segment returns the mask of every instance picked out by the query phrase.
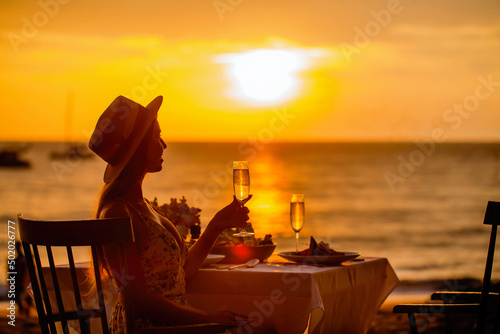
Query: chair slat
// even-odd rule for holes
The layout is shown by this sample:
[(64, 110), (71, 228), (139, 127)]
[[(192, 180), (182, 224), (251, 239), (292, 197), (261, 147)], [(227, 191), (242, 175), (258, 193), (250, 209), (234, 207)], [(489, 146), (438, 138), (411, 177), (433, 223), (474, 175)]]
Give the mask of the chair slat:
[[(23, 248), (25, 256), (27, 262), (28, 270), (30, 277), (37, 277), (33, 257), (34, 256), (30, 244), (23, 242)], [(31, 285), (34, 293), (35, 305), (39, 310), (44, 308), (41, 296), (40, 288), (38, 279), (35, 280), (31, 279)], [(42, 321), (42, 318), (38, 317), (40, 318), (40, 322), (42, 334), (49, 333), (48, 323)], [(44, 313), (40, 314), (43, 318)], [(37, 246), (32, 246), (35, 247)]]
[(52, 332), (56, 334), (56, 329), (54, 323), (49, 320), (53, 315), (53, 313), (50, 301), (48, 292), (45, 278), (42, 269), (41, 271), (42, 266), (38, 249), (38, 248), (35, 244), (33, 247), (33, 252), (35, 259), (36, 266), (38, 274), (38, 278), (40, 283), (40, 286), (42, 293), (45, 309), (37, 310), (38, 312), (42, 311), (44, 316), (43, 317), (45, 322), (48, 322)]
[[(102, 286), (100, 270), (100, 263), (98, 253), (97, 246), (91, 246), (91, 252), (94, 264), (94, 275), (96, 278), (97, 293), (99, 306), (99, 310), (105, 314), (105, 305), (104, 296), (102, 292)], [(106, 317), (101, 317), (101, 323), (103, 328), (104, 334), (108, 334), (108, 331)]]
[[(51, 274), (52, 281), (56, 298), (58, 309), (58, 314), (63, 314), (65, 313), (64, 309), (64, 305), (62, 300), (61, 291), (59, 284), (59, 281), (57, 277), (56, 268), (51, 246), (46, 246), (47, 255), (49, 262)], [(69, 333), (68, 323), (64, 317), (61, 322), (65, 333)]]
[[(490, 290), (490, 284), (494, 255), (497, 231), (497, 225), (492, 224), (491, 231), (486, 263), (480, 300), (480, 308), (478, 314), (476, 329), (476, 333), (482, 334), (484, 331), (488, 303), (488, 299)], [(489, 202), (488, 208), (492, 208)]]
[[(83, 304), (81, 298), (79, 286), (76, 271), (73, 254), (72, 247), (68, 246), (66, 248), (68, 257), (73, 288), (74, 295), (77, 308), (77, 313), (82, 315), (83, 311)], [(88, 325), (86, 320), (80, 317), (79, 320), (80, 325), (81, 333), (89, 333)]]

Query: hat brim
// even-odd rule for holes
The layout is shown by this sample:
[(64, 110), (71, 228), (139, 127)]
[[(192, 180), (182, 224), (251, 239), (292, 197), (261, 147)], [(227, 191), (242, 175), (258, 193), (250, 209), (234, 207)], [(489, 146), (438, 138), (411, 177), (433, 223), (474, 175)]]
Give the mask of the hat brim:
[(163, 100), (163, 96), (158, 96), (153, 100), (146, 106), (147, 112), (144, 119), (144, 124), (140, 124), (140, 128), (136, 132), (135, 136), (132, 138), (130, 140), (129, 146), (120, 160), (117, 164), (107, 164), (103, 179), (105, 183), (109, 183), (116, 179), (123, 170), (137, 150), (137, 149), (140, 144), (156, 118), (158, 112)]

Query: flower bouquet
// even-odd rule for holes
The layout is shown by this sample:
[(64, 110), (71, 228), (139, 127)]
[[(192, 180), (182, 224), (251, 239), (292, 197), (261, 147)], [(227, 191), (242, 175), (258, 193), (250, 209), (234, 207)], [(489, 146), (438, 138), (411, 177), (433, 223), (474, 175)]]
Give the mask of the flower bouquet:
[(189, 229), (191, 230), (192, 238), (196, 240), (199, 236), (201, 228), (200, 215), (201, 209), (189, 206), (185, 197), (183, 196), (179, 201), (175, 198), (171, 198), (170, 204), (164, 203), (166, 204), (159, 205), (156, 196), (151, 204), (153, 208), (166, 217), (171, 222), (175, 225), (183, 237), (187, 237)]

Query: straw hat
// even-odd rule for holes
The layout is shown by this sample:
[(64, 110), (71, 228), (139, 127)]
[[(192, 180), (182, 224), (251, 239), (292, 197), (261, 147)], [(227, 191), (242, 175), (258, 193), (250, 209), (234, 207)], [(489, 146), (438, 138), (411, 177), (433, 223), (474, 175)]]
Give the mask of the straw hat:
[(104, 176), (104, 182), (109, 183), (117, 177), (128, 163), (156, 118), (163, 99), (161, 95), (157, 97), (145, 107), (123, 96), (118, 96), (104, 112), (99, 119), (89, 142), (89, 148), (108, 163)]

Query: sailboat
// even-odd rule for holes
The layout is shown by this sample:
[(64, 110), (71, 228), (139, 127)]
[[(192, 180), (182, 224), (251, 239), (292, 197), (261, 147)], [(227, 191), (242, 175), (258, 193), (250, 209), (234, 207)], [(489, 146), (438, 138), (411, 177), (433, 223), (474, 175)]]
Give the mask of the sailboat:
[(0, 151), (0, 167), (20, 168), (18, 167), (24, 168), (31, 167), (31, 163), (29, 161), (23, 160), (19, 158), (19, 154), (26, 150), (28, 148), (27, 146), (23, 148), (17, 147), (11, 146), (13, 147), (6, 148)]
[(61, 159), (81, 159), (94, 158), (95, 156), (87, 147), (87, 146), (80, 143), (75, 143), (71, 141), (72, 120), (73, 112), (74, 99), (74, 95), (73, 91), (69, 91), (67, 95), (66, 109), (65, 130), (65, 134), (66, 142), (62, 151), (52, 151), (50, 154), (50, 158), (54, 160)]

